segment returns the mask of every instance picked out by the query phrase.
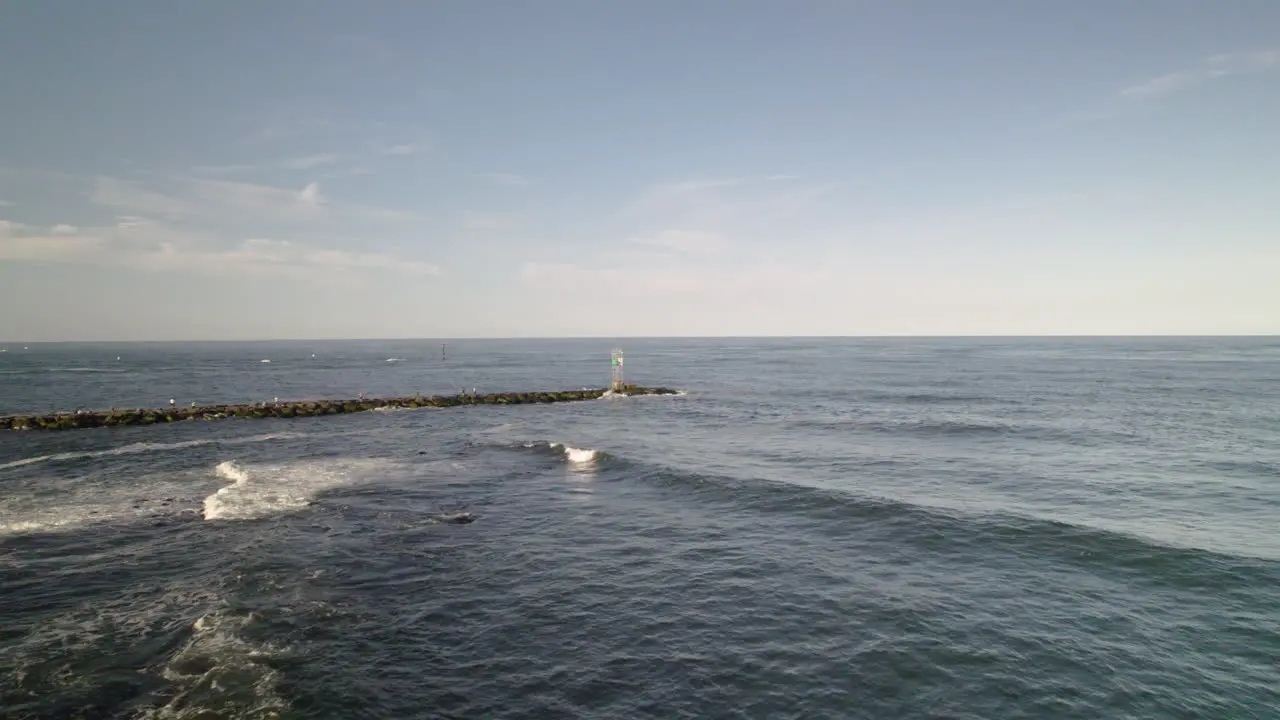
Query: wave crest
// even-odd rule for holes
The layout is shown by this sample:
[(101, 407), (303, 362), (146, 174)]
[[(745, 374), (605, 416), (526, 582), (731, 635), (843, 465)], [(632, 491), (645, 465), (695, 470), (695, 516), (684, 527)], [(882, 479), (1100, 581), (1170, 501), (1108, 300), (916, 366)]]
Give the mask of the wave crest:
[(573, 447), (557, 442), (550, 442), (549, 447), (553, 449), (562, 452), (568, 461), (575, 464), (587, 464), (595, 461), (601, 456), (600, 452), (594, 449), (582, 449)]
[(337, 461), (301, 462), (243, 468), (233, 461), (220, 462), (215, 468), (215, 476), (232, 482), (204, 499), (204, 520), (251, 520), (288, 513), (311, 505), (320, 492), (352, 484), (376, 474), (388, 466), (387, 460), (341, 460)]

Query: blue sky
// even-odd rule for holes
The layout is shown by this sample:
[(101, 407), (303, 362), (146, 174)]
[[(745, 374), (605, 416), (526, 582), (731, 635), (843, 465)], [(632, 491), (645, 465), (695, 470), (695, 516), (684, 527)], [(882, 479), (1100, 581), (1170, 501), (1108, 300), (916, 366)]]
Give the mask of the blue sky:
[(683, 335), (1128, 334), (1280, 333), (1280, 5), (1271, 0), (996, 1), (757, 1), (340, 2), (333, 0), (96, 3), (0, 1), (0, 219), (0, 340)]

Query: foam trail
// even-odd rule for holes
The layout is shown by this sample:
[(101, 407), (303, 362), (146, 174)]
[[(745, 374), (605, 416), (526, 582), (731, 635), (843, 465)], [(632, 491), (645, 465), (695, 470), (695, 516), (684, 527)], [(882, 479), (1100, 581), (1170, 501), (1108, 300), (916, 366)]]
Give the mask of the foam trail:
[(224, 461), (215, 468), (215, 474), (219, 477), (233, 482), (205, 498), (204, 503), (204, 520), (229, 519), (247, 519), (303, 506), (310, 504), (307, 498), (284, 494), (263, 492), (264, 488), (249, 486), (249, 474), (232, 461)]
[(233, 461), (224, 461), (215, 468), (215, 474), (219, 477), (233, 481), (237, 484), (242, 484), (248, 482), (248, 475)]
[(224, 461), (216, 466), (215, 475), (232, 482), (204, 499), (204, 520), (249, 520), (287, 513), (311, 505), (316, 495), (325, 490), (352, 484), (385, 469), (392, 464), (385, 460), (347, 460), (343, 461), (308, 461), (243, 468), (233, 461)]
[(62, 461), (105, 457), (182, 449), (212, 444), (235, 445), (306, 437), (297, 433), (271, 433), (262, 435), (227, 439), (203, 439), (166, 443), (157, 443), (141, 442), (95, 451), (68, 452), (30, 457), (0, 464), (0, 471), (50, 461)]
[(234, 515), (235, 511), (233, 504), (230, 500), (232, 496), (242, 492), (249, 480), (248, 474), (232, 461), (224, 461), (215, 468), (215, 475), (221, 478), (233, 481), (231, 485), (222, 488), (204, 499), (204, 519), (209, 520), (222, 518)]
[(70, 453), (65, 453), (57, 455), (48, 455), (36, 456), (0, 464), (0, 470), (15, 468), (38, 463), (57, 458), (60, 455), (67, 456), (74, 455)]
[[(288, 710), (288, 703), (276, 692), (280, 673), (264, 661), (282, 652), (270, 643), (252, 643), (245, 638), (245, 631), (254, 619), (253, 615), (235, 616), (223, 610), (216, 610), (203, 615), (192, 624), (192, 633), (186, 644), (172, 656), (160, 673), (180, 691), (163, 707), (144, 709), (139, 718), (159, 720), (212, 716), (279, 717)], [(245, 701), (253, 704), (253, 712), (245, 713)]]
[(0, 493), (0, 537), (11, 535), (79, 527), (92, 524), (136, 520), (178, 519), (188, 515), (198, 515), (197, 505), (202, 492), (192, 487), (192, 475), (187, 472), (166, 472), (130, 476), (124, 479), (112, 473), (93, 472), (84, 477), (70, 478), (52, 476), (15, 479), (14, 483), (6, 483), (6, 493)]

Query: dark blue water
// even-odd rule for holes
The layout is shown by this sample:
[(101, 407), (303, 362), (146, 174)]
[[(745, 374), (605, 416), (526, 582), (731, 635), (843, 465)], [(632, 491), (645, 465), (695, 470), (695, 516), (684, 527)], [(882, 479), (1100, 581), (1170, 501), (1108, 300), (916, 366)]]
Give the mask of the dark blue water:
[[(58, 433), (0, 434), (0, 716), (13, 718), (1280, 718), (1280, 343), (1278, 339), (1101, 340), (626, 340), (628, 381), (684, 388), (684, 397), (617, 398), (576, 404), (417, 410), (293, 420), (235, 420)], [(429, 341), (10, 347), (0, 358), (0, 413), (97, 407), (388, 394), (578, 388), (605, 384), (611, 343), (594, 341), (455, 342), (441, 361), (439, 343)], [(474, 514), (473, 524), (449, 522), (460, 511)]]

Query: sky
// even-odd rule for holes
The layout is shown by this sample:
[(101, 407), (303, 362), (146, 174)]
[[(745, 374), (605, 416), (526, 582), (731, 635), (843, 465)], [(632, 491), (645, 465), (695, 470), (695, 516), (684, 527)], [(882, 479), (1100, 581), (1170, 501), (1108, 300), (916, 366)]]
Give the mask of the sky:
[(1275, 334), (1280, 330), (1280, 6), (1273, 0), (881, 0), (409, 1), (285, 0), (0, 2), (0, 341), (456, 337)]

